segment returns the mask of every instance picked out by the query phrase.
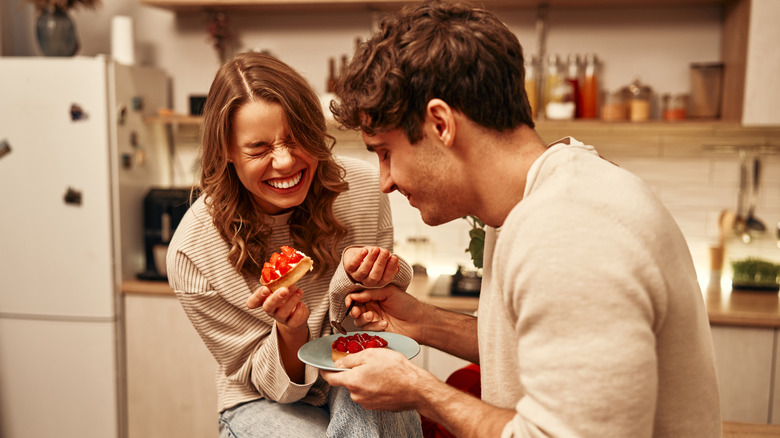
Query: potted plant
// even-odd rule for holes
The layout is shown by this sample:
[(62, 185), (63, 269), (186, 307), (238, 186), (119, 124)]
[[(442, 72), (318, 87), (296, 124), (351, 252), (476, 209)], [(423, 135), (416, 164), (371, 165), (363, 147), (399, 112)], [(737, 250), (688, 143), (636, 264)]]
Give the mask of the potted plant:
[(778, 291), (780, 288), (780, 266), (767, 260), (749, 257), (745, 259), (733, 261), (731, 263), (733, 274), (732, 285), (735, 290), (741, 290)]

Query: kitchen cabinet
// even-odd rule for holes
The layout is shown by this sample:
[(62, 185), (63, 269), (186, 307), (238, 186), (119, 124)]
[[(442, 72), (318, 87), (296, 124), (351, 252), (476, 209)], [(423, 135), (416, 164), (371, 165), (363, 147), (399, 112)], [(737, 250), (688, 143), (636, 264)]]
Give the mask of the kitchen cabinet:
[(774, 371), (776, 367), (774, 350), (777, 330), (773, 328), (739, 327), (728, 326), (712, 326), (712, 333), (715, 350), (721, 400), (721, 408), (724, 421), (733, 421), (753, 423), (769, 423), (773, 386)]
[(780, 28), (776, 25), (780, 17), (780, 3), (776, 0), (738, 0), (725, 3), (724, 12), (722, 47), (722, 59), (725, 64), (722, 108), (723, 112), (722, 119), (739, 121), (745, 125), (780, 126), (780, 114), (777, 110), (777, 104), (780, 100), (780, 86), (776, 79), (777, 71), (780, 71), (780, 52), (777, 48), (777, 43), (780, 39)]
[(169, 289), (151, 287), (152, 283), (135, 282), (142, 285), (143, 293), (124, 294), (126, 343), (128, 438), (212, 438), (218, 435), (218, 420), (215, 375), (216, 363), (188, 319), (177, 299)]

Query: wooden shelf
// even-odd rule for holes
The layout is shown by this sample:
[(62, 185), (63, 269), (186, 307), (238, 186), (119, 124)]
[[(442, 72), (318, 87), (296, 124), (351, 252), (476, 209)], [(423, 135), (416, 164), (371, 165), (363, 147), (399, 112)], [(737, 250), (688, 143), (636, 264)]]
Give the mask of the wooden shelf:
[[(330, 10), (334, 11), (351, 10), (395, 10), (404, 5), (417, 2), (409, 0), (141, 0), (141, 5), (163, 8), (179, 13), (188, 13), (211, 9), (216, 10), (245, 11), (317, 11)], [(678, 6), (726, 4), (729, 0), (547, 0), (548, 6), (552, 8), (593, 7), (603, 7)], [(537, 7), (542, 0), (484, 0), (478, 3), (490, 9), (528, 9)]]

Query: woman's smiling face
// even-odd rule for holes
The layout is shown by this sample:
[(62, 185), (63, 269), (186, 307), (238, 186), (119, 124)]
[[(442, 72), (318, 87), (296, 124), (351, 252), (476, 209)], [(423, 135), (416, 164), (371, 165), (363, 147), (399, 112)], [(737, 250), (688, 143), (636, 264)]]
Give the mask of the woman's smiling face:
[(265, 214), (277, 214), (301, 204), (306, 197), (317, 167), (317, 161), (301, 147), (292, 141), (283, 108), (278, 104), (257, 99), (250, 101), (233, 114), (231, 142), (229, 149), (229, 157), (243, 186), (250, 192)]

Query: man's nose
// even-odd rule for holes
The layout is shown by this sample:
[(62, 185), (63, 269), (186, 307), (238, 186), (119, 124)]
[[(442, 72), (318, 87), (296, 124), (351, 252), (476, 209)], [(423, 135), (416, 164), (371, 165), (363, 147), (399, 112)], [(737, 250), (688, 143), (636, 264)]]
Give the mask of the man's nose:
[(390, 193), (398, 189), (397, 188), (392, 178), (389, 166), (380, 164), (380, 188), (383, 193)]

